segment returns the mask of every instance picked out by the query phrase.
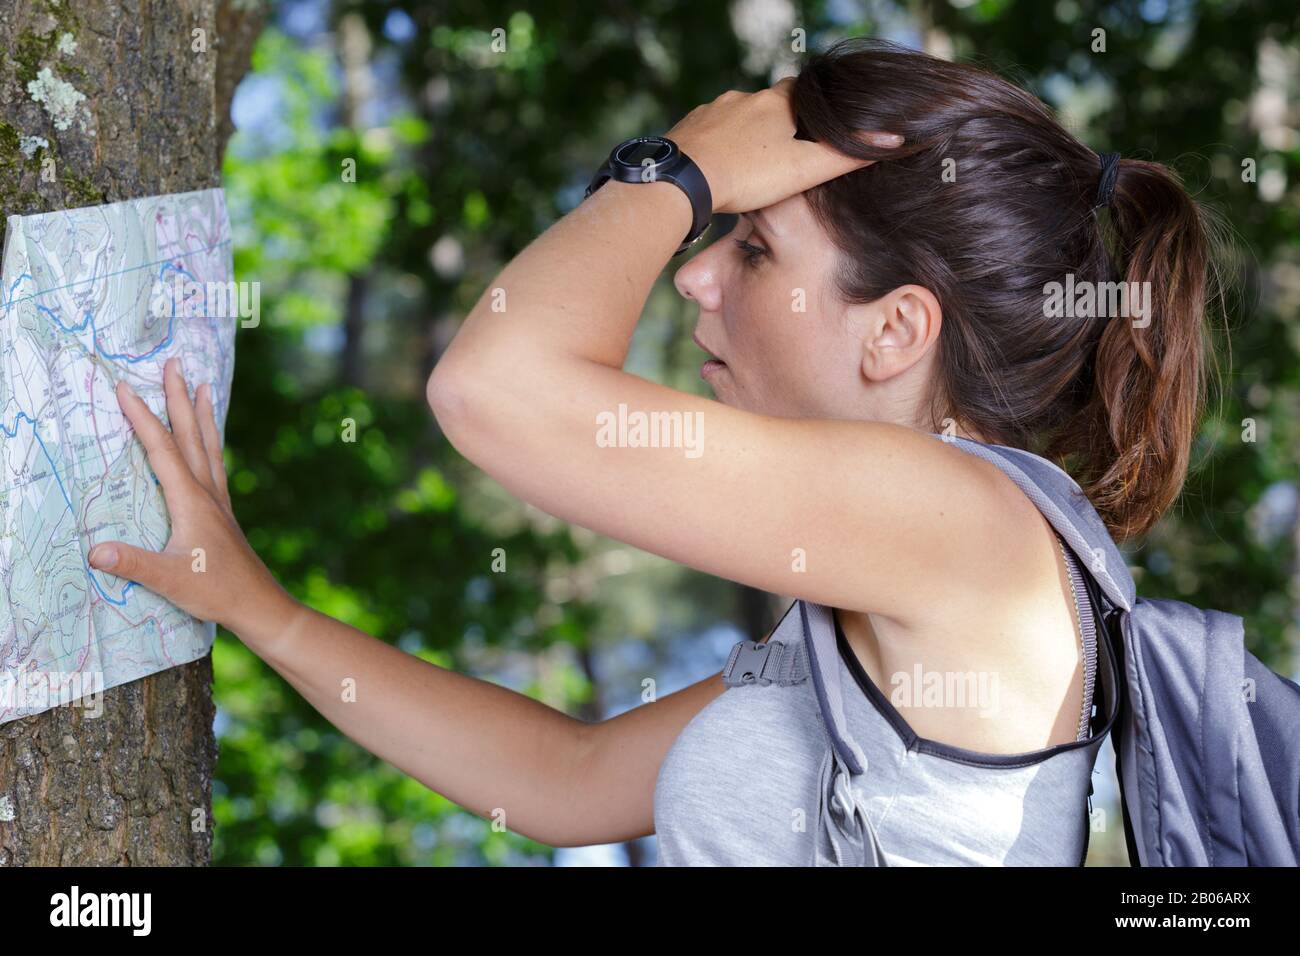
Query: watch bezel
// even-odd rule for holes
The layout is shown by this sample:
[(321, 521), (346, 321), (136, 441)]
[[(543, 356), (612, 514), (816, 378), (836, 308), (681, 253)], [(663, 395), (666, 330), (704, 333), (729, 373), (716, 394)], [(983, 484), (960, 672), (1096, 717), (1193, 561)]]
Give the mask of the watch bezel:
[(668, 168), (678, 161), (681, 155), (680, 147), (673, 141), (664, 137), (648, 135), (628, 139), (615, 146), (609, 156), (609, 164), (622, 170), (635, 171), (639, 174), (645, 167), (644, 161), (632, 162), (624, 159), (622, 155), (646, 143), (652, 143), (667, 148), (668, 152), (665, 158), (654, 160), (651, 168), (657, 172)]

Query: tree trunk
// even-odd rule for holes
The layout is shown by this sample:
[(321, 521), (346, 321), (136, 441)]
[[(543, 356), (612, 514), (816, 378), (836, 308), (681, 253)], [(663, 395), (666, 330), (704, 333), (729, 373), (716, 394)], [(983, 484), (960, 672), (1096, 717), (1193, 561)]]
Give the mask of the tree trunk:
[[(0, 11), (0, 214), (29, 214), (217, 186), (225, 143), (232, 131), (229, 114), (234, 87), (247, 69), (263, 19), (262, 0), (6, 0)], [(105, 692), (103, 715), (89, 720), (81, 708), (62, 706), (32, 717), (0, 725), (0, 865), (206, 865), (211, 850), (211, 785), (216, 757), (211, 656)], [(27, 87), (44, 69), (85, 96), (63, 130)], [(49, 147), (34, 150), (28, 137), (43, 137)]]
[[(342, 124), (359, 135), (364, 132), (364, 110), (372, 95), (374, 82), (370, 67), (371, 39), (360, 14), (345, 14), (339, 21), (336, 40), (342, 73), (343, 101)], [(343, 329), (344, 337), (339, 359), (340, 379), (344, 384), (360, 388), (364, 385), (364, 318), (370, 287), (369, 275), (363, 271), (350, 275), (345, 299)]]

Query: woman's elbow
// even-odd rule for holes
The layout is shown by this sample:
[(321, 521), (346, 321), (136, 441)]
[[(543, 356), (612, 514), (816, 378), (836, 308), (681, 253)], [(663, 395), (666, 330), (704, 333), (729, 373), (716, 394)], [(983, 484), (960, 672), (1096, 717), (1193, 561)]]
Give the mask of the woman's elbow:
[(465, 415), (469, 403), (465, 394), (468, 376), (459, 371), (455, 362), (449, 362), (445, 355), (436, 364), (426, 383), (426, 398), (435, 419), (444, 433), (449, 434), (457, 424)]
[(426, 399), (443, 435), (463, 456), (481, 467), (486, 468), (496, 446), (508, 439), (513, 419), (518, 417), (511, 407), (512, 391), (503, 378), (503, 372), (494, 364), (487, 366), (454, 354), (453, 348), (439, 360), (426, 382)]
[(515, 446), (521, 429), (535, 426), (538, 419), (538, 396), (547, 393), (542, 383), (561, 377), (549, 365), (531, 359), (526, 350), (494, 343), (492, 348), (459, 349), (454, 341), (434, 367), (426, 384), (427, 402), (443, 434), (460, 453), (483, 468), (487, 465), (478, 459)]

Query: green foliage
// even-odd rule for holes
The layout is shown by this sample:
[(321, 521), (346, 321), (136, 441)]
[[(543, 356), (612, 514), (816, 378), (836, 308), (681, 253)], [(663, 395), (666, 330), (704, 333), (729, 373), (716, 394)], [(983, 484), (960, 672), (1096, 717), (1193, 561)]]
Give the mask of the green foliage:
[[(389, 241), (394, 195), (421, 195), (404, 153), (427, 140), (427, 123), (403, 116), (390, 145), (351, 130), (322, 128), (312, 119), (316, 107), (336, 96), (324, 55), (298, 49), (273, 32), (264, 37), (254, 62), (263, 73), (278, 78), (286, 109), (283, 137), (269, 143), (235, 141), (224, 175), (233, 218), (241, 227), (235, 262), (239, 279), (262, 283), (263, 323), (239, 333), (234, 397), (227, 424), (230, 483), (237, 512), (251, 542), (285, 584), (312, 606), (435, 663), (469, 670), (459, 655), (467, 632), (490, 634), (496, 644), (534, 649), (570, 639), (588, 621), (581, 610), (568, 610), (542, 626), (535, 621), (542, 585), (555, 564), (577, 557), (566, 532), (491, 531), (462, 511), (443, 464), (452, 455), (433, 427), (421, 388), (395, 391), (339, 386), (335, 376), (320, 371), (303, 333), (342, 322), (342, 294), (356, 273), (383, 268), (377, 260)], [(514, 860), (546, 850), (514, 835), (497, 832), (345, 739), (274, 673), (229, 635), (222, 634), (214, 654), (221, 748), (216, 789), (216, 860), (225, 863), (344, 864), (436, 864)], [(511, 574), (489, 573), (494, 548), (506, 549)], [(358, 159), (357, 182), (340, 179), (340, 162), (349, 156)]]

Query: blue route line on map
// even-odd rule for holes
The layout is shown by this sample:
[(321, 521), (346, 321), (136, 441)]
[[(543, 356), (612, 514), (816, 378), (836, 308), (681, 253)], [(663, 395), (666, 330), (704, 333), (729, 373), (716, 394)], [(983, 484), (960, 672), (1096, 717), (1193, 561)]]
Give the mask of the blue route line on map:
[(18, 283), (24, 277), (35, 281), (34, 277), (27, 274), (20, 276), (11, 289), (11, 297), (8, 302), (0, 302), (0, 306), (7, 310), (13, 306), (45, 295), (71, 288), (76, 285), (108, 279), (155, 266), (162, 266), (193, 255), (209, 252), (231, 243), (229, 238), (206, 247), (192, 250), (173, 256), (97, 276), (93, 276), (35, 292), (20, 299), (12, 299), (12, 294)]
[[(65, 326), (53, 310), (40, 305), (34, 306), (37, 310), (48, 315), (58, 328), (69, 333), (83, 332), (89, 324), (91, 329), (93, 346), (96, 351), (107, 359), (133, 364), (143, 361), (154, 356), (173, 342), (176, 313), (176, 301), (171, 302), (172, 310), (168, 320), (167, 334), (153, 349), (138, 356), (132, 356), (127, 353), (113, 353), (105, 351), (99, 344), (99, 331), (96, 325), (93, 313), (87, 311), (81, 324), (76, 326)], [(158, 278), (161, 282), (168, 268), (197, 282), (193, 275), (182, 267), (168, 263), (160, 269)], [(16, 278), (14, 288), (24, 277), (32, 278), (25, 274)], [(204, 309), (206, 312), (206, 296)]]

